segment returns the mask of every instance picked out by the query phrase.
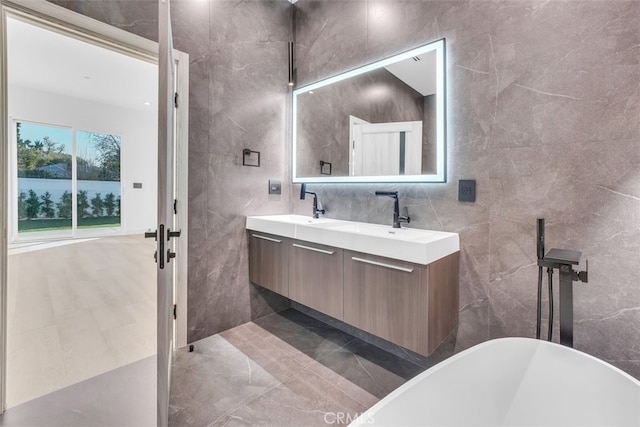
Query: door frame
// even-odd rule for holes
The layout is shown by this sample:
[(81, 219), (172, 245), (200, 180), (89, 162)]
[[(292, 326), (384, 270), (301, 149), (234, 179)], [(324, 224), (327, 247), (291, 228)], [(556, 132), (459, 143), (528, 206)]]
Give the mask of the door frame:
[[(8, 16), (44, 26), (48, 29), (61, 32), (67, 35), (157, 64), (158, 64), (158, 43), (149, 40), (43, 0), (0, 0), (0, 111), (7, 113), (8, 100), (6, 27), (5, 23)], [(174, 323), (175, 338), (174, 345), (178, 348), (187, 345), (187, 314), (188, 206), (188, 98), (189, 54), (173, 49), (177, 73), (177, 87), (180, 103), (177, 109), (177, 138), (178, 136), (176, 170), (177, 184), (176, 188), (179, 210), (176, 218), (183, 235), (177, 242), (175, 303), (178, 315)], [(0, 114), (0, 199), (3, 207), (0, 211), (0, 407), (0, 413), (4, 412), (6, 403), (7, 309), (8, 213), (6, 208), (8, 200), (8, 151), (10, 140), (10, 126), (8, 114)], [(149, 253), (149, 262), (153, 262), (153, 254)]]

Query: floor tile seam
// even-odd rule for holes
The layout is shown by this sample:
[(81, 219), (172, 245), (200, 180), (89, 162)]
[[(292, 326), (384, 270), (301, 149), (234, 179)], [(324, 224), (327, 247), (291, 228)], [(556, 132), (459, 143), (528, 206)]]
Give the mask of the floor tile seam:
[[(274, 346), (284, 353), (288, 355), (293, 355), (298, 353), (302, 353), (301, 351), (280, 337), (274, 334), (267, 338), (262, 338), (266, 343)], [(271, 342), (275, 340), (282, 347), (279, 347), (273, 342)]]
[[(267, 345), (275, 347), (276, 350), (281, 352), (287, 357), (293, 357), (303, 355), (310, 359), (309, 363), (310, 363), (316, 360), (277, 335), (269, 332), (270, 335), (267, 337), (260, 337), (262, 341), (266, 343)], [(280, 345), (284, 345), (284, 348), (279, 347), (271, 341), (276, 340)], [(307, 364), (303, 365), (306, 366)]]
[[(211, 359), (218, 360), (218, 357), (232, 357), (238, 354), (247, 355), (243, 351), (234, 346), (233, 348), (223, 349), (208, 349), (205, 351), (200, 350), (198, 351), (193, 351), (194, 355), (200, 356), (206, 359)], [(183, 351), (184, 353), (189, 354), (193, 352)]]
[(257, 336), (247, 337), (230, 337), (220, 334), (220, 337), (227, 341), (231, 345), (235, 348), (242, 351), (238, 345), (248, 344), (255, 344), (263, 342), (265, 340), (262, 338)]
[[(220, 359), (215, 359), (211, 357), (206, 357), (204, 353), (199, 353), (200, 356), (205, 356), (205, 360), (201, 360), (199, 364), (191, 363), (185, 363), (183, 362), (178, 364), (174, 363), (174, 365), (177, 369), (181, 369), (188, 373), (199, 375), (198, 374), (202, 372), (202, 365), (210, 361), (217, 361)], [(250, 369), (260, 369), (273, 378), (273, 380), (268, 383), (275, 382), (279, 382), (279, 380), (269, 373), (265, 368), (265, 367), (256, 361), (251, 357), (240, 350), (236, 356), (241, 356), (238, 360), (242, 359), (248, 363), (256, 365)], [(212, 371), (207, 372), (207, 377), (244, 377), (248, 375), (245, 373), (236, 373), (237, 369), (233, 369), (225, 371), (219, 371), (215, 369)], [(277, 360), (271, 360), (266, 366), (277, 363)]]
[[(283, 356), (282, 358), (296, 358), (305, 357), (304, 363), (303, 361), (295, 360), (301, 366), (303, 370), (310, 365), (318, 361), (317, 360), (275, 335), (273, 335), (269, 338), (275, 339), (291, 348), (289, 349), (285, 349), (279, 348), (270, 341), (265, 339), (264, 341), (268, 344), (275, 347), (276, 350), (282, 352)], [(278, 362), (282, 359), (278, 358), (273, 360), (273, 362)]]
[[(347, 397), (357, 403), (361, 405), (363, 408), (368, 409), (368, 405), (362, 403), (349, 394), (318, 374), (308, 369), (310, 375), (313, 375), (323, 382), (327, 384), (328, 388), (336, 391)], [(352, 384), (347, 378), (340, 376), (345, 380)], [(336, 395), (331, 393), (330, 395), (334, 396)], [(356, 387), (360, 387), (354, 384)]]
[(226, 411), (218, 417), (211, 423), (208, 425), (216, 425), (217, 422), (227, 416), (247, 406), (252, 402), (263, 396), (265, 394), (270, 392), (285, 383), (276, 379), (273, 385), (269, 386), (263, 390), (259, 392), (253, 392), (248, 395), (244, 398), (239, 401), (238, 405), (235, 405), (230, 409)]
[[(301, 363), (293, 361), (295, 362), (287, 365), (286, 365), (288, 369), (288, 373), (284, 375), (281, 380), (277, 378), (275, 379), (283, 383), (284, 383), (293, 377), (299, 374), (305, 370), (308, 365), (305, 365)], [(278, 360), (272, 360), (265, 366), (260, 365), (254, 361), (254, 363), (258, 364), (263, 370), (271, 375), (266, 368), (272, 365), (277, 365), (284, 362)], [(289, 367), (294, 364), (301, 366), (299, 369), (293, 370), (289, 369)], [(289, 357), (294, 357), (292, 356), (286, 356)]]
[[(207, 419), (207, 425), (215, 424), (215, 422), (233, 412), (245, 406), (255, 398), (281, 385), (281, 382), (274, 378), (274, 381), (262, 391), (257, 391), (249, 393), (248, 396), (240, 397), (235, 405), (216, 416), (216, 417), (211, 424)], [(193, 401), (193, 399), (190, 404), (185, 405), (181, 405), (179, 411), (185, 411), (190, 415), (201, 413), (206, 417), (211, 414), (212, 402)], [(169, 403), (172, 406), (177, 409), (178, 405)], [(215, 401), (212, 405), (215, 406)]]
[[(328, 369), (332, 369), (321, 362), (339, 351), (344, 350), (351, 354), (356, 360), (360, 366), (364, 371), (374, 382), (374, 383), (379, 384), (378, 380), (375, 378), (367, 371), (359, 360), (359, 359), (363, 357), (359, 355), (347, 348), (340, 348), (314, 361), (321, 364), (323, 366)], [(424, 368), (416, 364), (411, 361), (391, 353), (394, 356), (401, 359), (405, 362), (411, 364), (421, 372), (424, 371)], [(355, 386), (360, 388), (375, 397), (369, 390), (364, 389), (351, 381), (347, 378), (334, 371), (338, 375), (345, 380), (349, 382)], [(396, 373), (385, 368), (373, 362), (371, 362), (388, 372), (400, 378), (405, 379), (400, 375), (396, 374)], [(370, 344), (364, 341), (360, 340), (366, 344)], [(380, 350), (387, 351), (382, 349)], [(354, 338), (358, 340), (358, 338)], [(375, 347), (379, 349), (379, 347)]]
[(347, 335), (349, 335), (353, 338), (351, 339), (341, 346), (344, 347), (345, 347), (357, 340), (363, 341), (362, 340), (356, 337), (349, 334)]
[[(425, 367), (416, 363), (412, 360), (408, 358), (392, 353), (389, 352), (389, 353), (398, 358), (403, 360), (405, 362), (412, 365), (419, 370), (422, 371), (426, 368)], [(387, 350), (381, 349), (383, 350), (388, 352)], [(381, 348), (379, 347), (375, 346), (378, 348)]]
[(350, 344), (357, 340), (358, 340), (367, 345), (369, 345), (390, 354), (395, 357), (401, 359), (405, 362), (410, 364), (419, 369), (424, 369), (424, 367), (418, 364), (411, 359), (389, 351), (383, 348), (356, 337), (349, 342), (349, 344), (345, 345), (345, 349), (349, 351), (358, 357), (362, 357), (353, 352), (346, 347)]
[[(233, 413), (237, 412), (237, 411), (249, 406), (253, 402), (263, 397), (272, 391), (282, 386), (285, 386), (285, 382), (281, 382), (281, 383), (261, 393), (257, 393), (251, 398), (246, 400), (244, 404), (232, 410), (227, 412), (216, 419), (213, 423), (209, 424), (209, 426), (218, 425), (217, 423), (227, 416), (233, 416)], [(268, 401), (278, 404), (278, 406), (286, 410), (286, 408), (291, 407), (297, 410), (306, 410), (310, 412), (316, 412), (326, 414), (326, 412), (319, 409), (309, 408), (303, 409), (299, 407), (293, 407), (282, 403), (270, 398), (267, 398)]]
[[(327, 382), (332, 385), (337, 389), (348, 396), (355, 401), (360, 404), (365, 408), (370, 408), (370, 405), (360, 400), (355, 396), (349, 393), (323, 377), (318, 374), (313, 372), (318, 376)], [(376, 399), (378, 402), (380, 399), (369, 391), (358, 385), (347, 378), (334, 371), (333, 372), (341, 378), (352, 386), (360, 390)], [(323, 365), (321, 365), (327, 369), (331, 369)]]
[[(327, 353), (316, 359), (312, 359), (316, 362), (321, 363), (322, 360), (324, 360), (338, 352), (344, 350), (352, 354), (354, 354), (353, 352), (345, 347), (339, 346), (340, 347), (336, 348), (328, 353)], [(325, 365), (323, 364), (323, 366), (327, 366)]]

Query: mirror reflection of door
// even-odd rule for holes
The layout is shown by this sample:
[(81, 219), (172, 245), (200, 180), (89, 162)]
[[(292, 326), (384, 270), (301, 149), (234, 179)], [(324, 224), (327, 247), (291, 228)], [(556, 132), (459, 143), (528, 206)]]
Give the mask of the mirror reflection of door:
[(370, 123), (354, 121), (352, 117), (350, 133), (352, 137), (350, 155), (350, 176), (379, 176), (420, 175), (422, 168), (422, 121), (387, 123)]
[[(446, 182), (445, 156), (446, 136), (445, 40), (441, 39), (423, 46), (293, 90), (292, 151), (292, 174), (294, 182), (411, 182)], [(410, 157), (400, 155), (397, 150), (389, 148), (388, 143), (372, 142), (384, 137), (365, 131), (365, 138), (372, 141), (364, 142), (372, 149), (365, 149), (359, 155), (376, 158), (363, 163), (363, 157), (356, 163), (347, 164), (347, 159), (353, 157), (353, 135), (348, 133), (353, 122), (345, 119), (351, 117), (364, 117), (368, 122), (377, 124), (422, 121), (422, 127), (420, 168), (416, 157), (414, 163), (413, 136), (405, 143)], [(333, 171), (330, 177), (318, 167), (319, 161), (332, 163)], [(400, 149), (402, 145), (399, 134), (390, 138)], [(371, 170), (371, 174), (364, 173), (363, 170)], [(404, 170), (400, 161), (405, 161)]]

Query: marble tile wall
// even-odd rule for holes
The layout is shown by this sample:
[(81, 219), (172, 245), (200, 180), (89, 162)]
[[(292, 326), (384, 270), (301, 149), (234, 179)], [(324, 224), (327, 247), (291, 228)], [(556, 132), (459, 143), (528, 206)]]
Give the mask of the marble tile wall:
[[(268, 179), (289, 181), (288, 123), (287, 118), (288, 99), (287, 43), (290, 38), (290, 4), (285, 0), (260, 1), (256, 0), (224, 1), (171, 0), (174, 47), (190, 55), (189, 155), (189, 246), (188, 341), (194, 341), (288, 306), (288, 301), (269, 292), (258, 289), (249, 284), (246, 241), (244, 226), (246, 215), (285, 213), (289, 210), (289, 185), (284, 185), (283, 195), (268, 195)], [(157, 0), (119, 1), (53, 0), (54, 3), (147, 38), (157, 40)], [(242, 152), (244, 148), (261, 151), (261, 168), (242, 167)]]
[[(289, 180), (289, 154), (287, 148), (287, 104), (288, 98), (287, 43), (290, 38), (290, 4), (286, 1), (251, 1), (174, 2), (174, 9), (185, 16), (174, 15), (174, 39), (177, 48), (193, 46), (193, 27), (200, 24), (210, 29), (201, 37), (201, 54), (192, 56), (191, 88), (190, 131), (197, 135), (190, 138), (189, 180), (190, 234), (188, 322), (189, 342), (232, 327), (269, 312), (284, 308), (289, 302), (249, 284), (246, 238), (244, 226), (247, 215), (289, 212), (289, 186), (279, 195), (268, 195), (268, 179), (278, 179), (285, 183)], [(242, 167), (242, 152), (244, 148), (261, 151), (261, 168)], [(208, 5), (208, 13), (199, 13), (194, 7)]]
[[(297, 83), (305, 84), (443, 37), (447, 39), (448, 77), (448, 183), (439, 185), (312, 185), (310, 189), (318, 192), (329, 217), (378, 223), (391, 223), (391, 201), (373, 196), (375, 189), (398, 190), (415, 227), (460, 232), (461, 252), (460, 326), (457, 331), (457, 350), (487, 339), (503, 336), (535, 336), (536, 276), (535, 218), (544, 217), (547, 223), (547, 248), (558, 247), (583, 251), (583, 259), (589, 259), (589, 284), (575, 284), (575, 347), (608, 361), (640, 378), (640, 298), (638, 253), (640, 249), (640, 85), (640, 2), (620, 0), (543, 2), (531, 0), (470, 1), (390, 1), (376, 0), (332, 1), (300, 0), (296, 5)], [(477, 202), (457, 202), (458, 179), (477, 179)], [(305, 214), (311, 211), (306, 202), (292, 201), (292, 210)]]
[[(391, 222), (391, 202), (372, 196), (376, 189), (399, 189), (402, 204), (409, 206), (414, 226), (461, 233), (461, 312), (456, 344), (458, 350), (490, 338), (508, 335), (533, 336), (535, 328), (535, 218), (546, 217), (548, 246), (581, 250), (590, 263), (590, 283), (575, 286), (576, 347), (609, 361), (640, 378), (640, 288), (636, 285), (640, 272), (637, 256), (640, 245), (640, 131), (637, 118), (640, 112), (640, 30), (640, 2), (629, 0), (561, 0), (550, 2), (530, 0), (470, 1), (301, 0), (297, 3), (296, 42), (298, 84), (308, 83), (445, 36), (448, 50), (449, 183), (440, 185), (315, 185), (310, 188), (318, 192), (330, 217), (382, 223)], [(309, 215), (312, 203), (288, 196), (299, 188), (283, 185), (283, 196), (267, 196), (267, 179), (289, 180), (287, 132), (286, 43), (289, 37), (287, 1), (172, 0), (175, 46), (190, 54), (190, 225), (189, 338), (190, 342), (244, 322), (282, 303), (259, 293), (248, 284), (243, 215), (293, 211)], [(57, 4), (154, 40), (157, 35), (156, 0), (121, 1), (51, 0)], [(477, 179), (478, 200), (473, 204), (457, 202), (457, 180)], [(240, 150), (246, 147), (263, 151), (263, 168), (241, 168)]]

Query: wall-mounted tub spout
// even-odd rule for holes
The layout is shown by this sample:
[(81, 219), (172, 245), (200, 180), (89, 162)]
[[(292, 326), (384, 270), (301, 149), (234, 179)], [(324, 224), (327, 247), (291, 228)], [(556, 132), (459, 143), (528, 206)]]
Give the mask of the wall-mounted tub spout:
[(541, 309), (543, 268), (547, 267), (548, 279), (549, 305), (548, 338), (550, 342), (552, 338), (554, 304), (553, 303), (553, 270), (558, 268), (559, 272), (560, 338), (560, 343), (573, 348), (573, 281), (588, 282), (588, 263), (585, 271), (574, 271), (573, 266), (580, 263), (581, 252), (570, 250), (553, 248), (544, 256), (545, 230), (544, 219), (537, 219), (537, 226), (538, 290), (536, 337), (540, 339), (541, 319)]

